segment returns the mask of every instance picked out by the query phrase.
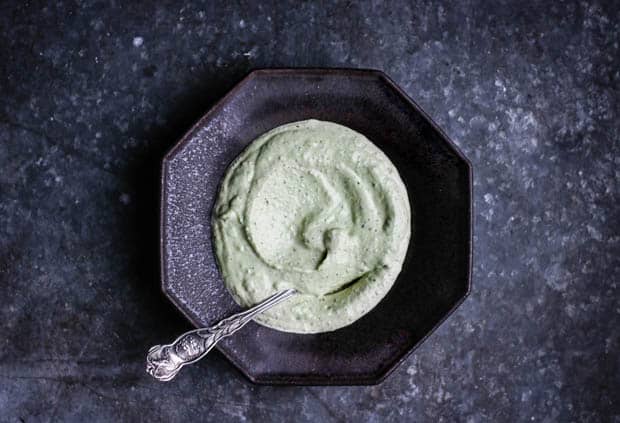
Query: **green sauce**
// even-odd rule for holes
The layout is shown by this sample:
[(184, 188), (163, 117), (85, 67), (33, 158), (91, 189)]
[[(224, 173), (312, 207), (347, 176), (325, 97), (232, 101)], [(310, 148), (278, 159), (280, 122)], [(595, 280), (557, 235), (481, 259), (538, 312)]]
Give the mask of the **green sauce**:
[(250, 306), (281, 289), (292, 287), (301, 293), (260, 315), (256, 320), (263, 325), (287, 332), (308, 333), (331, 331), (350, 324), (368, 312), (387, 294), (401, 269), (408, 245), (411, 229), (410, 208), (405, 187), (396, 169), (383, 152), (362, 135), (346, 127), (330, 122), (308, 120), (287, 124), (273, 129), (252, 142), (229, 167), (222, 182), (214, 213), (214, 241), (216, 254), (226, 287), (240, 305)]

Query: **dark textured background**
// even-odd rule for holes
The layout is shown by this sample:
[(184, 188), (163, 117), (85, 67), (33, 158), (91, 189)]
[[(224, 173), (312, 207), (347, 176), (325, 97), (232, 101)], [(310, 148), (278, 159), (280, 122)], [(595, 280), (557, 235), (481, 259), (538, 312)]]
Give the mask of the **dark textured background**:
[[(620, 3), (462, 1), (449, 4), (409, 2), (229, 2), (182, 5), (177, 2), (58, 2), (53, 6), (6, 1), (0, 3), (0, 408), (0, 421), (254, 420), (259, 421), (611, 421), (620, 419), (619, 389), (620, 179), (620, 50)], [(144, 355), (150, 345), (167, 340), (190, 326), (159, 293), (158, 254), (159, 162), (165, 151), (221, 96), (252, 67), (326, 66), (379, 68), (389, 73), (444, 129), (475, 165), (475, 216), (473, 292), (457, 312), (381, 385), (371, 387), (254, 387), (216, 352), (168, 384), (155, 383), (144, 372)]]

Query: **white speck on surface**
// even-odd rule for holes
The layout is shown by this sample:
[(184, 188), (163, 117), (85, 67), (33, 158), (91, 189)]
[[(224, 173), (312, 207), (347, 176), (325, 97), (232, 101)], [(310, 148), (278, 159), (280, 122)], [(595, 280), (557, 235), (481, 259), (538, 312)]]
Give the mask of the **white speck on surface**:
[(547, 285), (551, 288), (556, 291), (563, 291), (567, 288), (570, 276), (571, 276), (561, 265), (560, 263), (555, 263), (546, 268), (544, 274), (545, 281)]
[(256, 56), (257, 48), (255, 45), (251, 50), (248, 51), (243, 53), (243, 56), (247, 57), (251, 57), (249, 58)]
[(119, 200), (122, 204), (127, 205), (131, 202), (131, 198), (129, 194), (125, 193), (122, 193), (119, 198)]
[(144, 41), (143, 37), (139, 36), (137, 36), (133, 38), (133, 43), (134, 47), (138, 47), (142, 46)]
[(587, 227), (586, 226), (588, 232), (591, 237), (598, 241), (601, 241), (603, 237), (599, 230), (593, 226), (588, 224)]
[(503, 82), (498, 78), (496, 78), (494, 84), (496, 87), (501, 89), (503, 91), (501, 92), (506, 92), (506, 88)]
[(572, 304), (567, 304), (564, 308), (565, 311), (568, 316), (572, 318), (575, 317), (576, 313), (576, 309), (574, 305)]
[(244, 20), (242, 18), (239, 22), (239, 27), (241, 28), (245, 28), (246, 24)]

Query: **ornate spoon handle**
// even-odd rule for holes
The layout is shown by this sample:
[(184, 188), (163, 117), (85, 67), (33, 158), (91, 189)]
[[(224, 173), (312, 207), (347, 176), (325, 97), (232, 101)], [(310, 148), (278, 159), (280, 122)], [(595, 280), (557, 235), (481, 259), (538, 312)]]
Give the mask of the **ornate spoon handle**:
[(153, 346), (148, 352), (146, 370), (148, 374), (161, 381), (168, 381), (175, 377), (182, 367), (195, 362), (204, 357), (215, 345), (221, 339), (231, 335), (248, 323), (257, 315), (296, 294), (295, 289), (288, 289), (277, 293), (251, 308), (227, 318), (208, 328), (201, 328), (186, 332), (170, 344)]

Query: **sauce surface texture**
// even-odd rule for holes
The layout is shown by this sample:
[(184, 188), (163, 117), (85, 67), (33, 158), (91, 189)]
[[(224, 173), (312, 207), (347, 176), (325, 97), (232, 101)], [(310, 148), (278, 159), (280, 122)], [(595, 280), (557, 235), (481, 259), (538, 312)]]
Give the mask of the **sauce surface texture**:
[(371, 310), (389, 291), (401, 269), (409, 242), (411, 227), (410, 207), (406, 189), (395, 167), (383, 152), (364, 136), (344, 126), (325, 121), (307, 120), (279, 126), (264, 134), (250, 144), (230, 165), (221, 184), (213, 215), (215, 253), (226, 287), (241, 306), (251, 306), (279, 290), (292, 287), (300, 293), (257, 317), (256, 321), (271, 328), (294, 333), (313, 333), (330, 331), (349, 325)]

